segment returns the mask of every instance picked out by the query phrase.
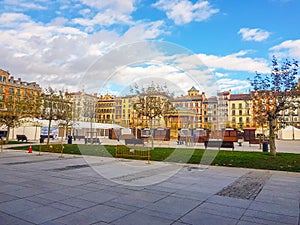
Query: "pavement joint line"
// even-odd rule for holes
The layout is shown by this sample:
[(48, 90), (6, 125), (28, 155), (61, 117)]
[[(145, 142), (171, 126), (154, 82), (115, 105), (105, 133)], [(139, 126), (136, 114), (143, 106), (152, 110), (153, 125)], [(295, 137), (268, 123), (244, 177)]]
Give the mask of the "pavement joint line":
[(33, 223), (23, 218), (21, 218), (12, 214), (4, 213), (6, 212), (1, 211), (1, 213), (5, 214), (11, 217), (15, 218), (19, 220), (22, 220), (29, 223), (29, 224), (33, 224)]
[(183, 215), (178, 218), (178, 219), (173, 222), (173, 223), (178, 222), (183, 222), (181, 219), (188, 214), (197, 208), (204, 204), (207, 200), (206, 198), (206, 200), (201, 202), (197, 205), (191, 209)]

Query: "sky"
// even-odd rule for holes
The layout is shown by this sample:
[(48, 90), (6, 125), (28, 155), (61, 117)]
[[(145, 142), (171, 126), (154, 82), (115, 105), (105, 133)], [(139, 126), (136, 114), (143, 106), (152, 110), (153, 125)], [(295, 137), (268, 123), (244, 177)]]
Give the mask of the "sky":
[(137, 84), (141, 87), (154, 83), (161, 85), (165, 84), (176, 93), (184, 93), (193, 86), (210, 96), (219, 91), (230, 90), (234, 93), (245, 93), (251, 88), (249, 81), (257, 73), (270, 73), (273, 54), (280, 59), (300, 59), (300, 34), (298, 21), (300, 21), (300, 0), (210, 0), (206, 1), (198, 0), (57, 0), (0, 0), (0, 68), (9, 72), (11, 76), (30, 82), (35, 81), (45, 88), (49, 86), (71, 92), (83, 90), (87, 92), (101, 94), (125, 95), (129, 88)]

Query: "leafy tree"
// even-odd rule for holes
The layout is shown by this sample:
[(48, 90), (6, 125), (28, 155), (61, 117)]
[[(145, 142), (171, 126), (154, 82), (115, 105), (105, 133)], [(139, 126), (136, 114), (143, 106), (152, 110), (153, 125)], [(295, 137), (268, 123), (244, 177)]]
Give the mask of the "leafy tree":
[(298, 73), (298, 62), (295, 60), (291, 61), (287, 59), (280, 64), (279, 63), (277, 58), (273, 55), (272, 64), (272, 69), (270, 74), (264, 75), (257, 73), (254, 78), (251, 82), (251, 86), (253, 87), (253, 91), (251, 92), (253, 101), (253, 113), (257, 118), (261, 117), (260, 122), (264, 122), (264, 118), (266, 118), (269, 125), (269, 139), (270, 151), (273, 156), (277, 155), (276, 154), (275, 137), (275, 131), (277, 119), (281, 111), (288, 109), (295, 109), (297, 106), (297, 96), (299, 96), (299, 91), (296, 87), (297, 83), (296, 80), (296, 76)]
[(64, 100), (63, 92), (61, 91), (56, 92), (55, 90), (50, 87), (44, 91), (41, 96), (42, 103), (41, 106), (41, 110), (40, 119), (44, 119), (49, 121), (48, 126), (48, 130), (47, 145), (49, 145), (50, 135), (51, 122), (53, 121), (62, 120), (60, 121), (65, 121), (65, 124), (69, 124), (71, 120), (72, 112), (72, 103), (65, 99)]

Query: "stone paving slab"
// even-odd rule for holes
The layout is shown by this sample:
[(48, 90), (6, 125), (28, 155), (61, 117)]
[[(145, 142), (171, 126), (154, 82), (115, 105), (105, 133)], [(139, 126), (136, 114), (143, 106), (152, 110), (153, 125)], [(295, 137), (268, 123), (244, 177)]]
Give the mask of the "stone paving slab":
[[(239, 225), (264, 224), (299, 225), (300, 181), (300, 173), (255, 170), (238, 168), (218, 167), (189, 166), (177, 164), (173, 166), (169, 164), (156, 162), (148, 165), (140, 161), (126, 161), (119, 162), (111, 159), (90, 157), (90, 164), (82, 157), (69, 155), (59, 158), (59, 154), (43, 153), (43, 155), (25, 153), (21, 151), (4, 150), (0, 155), (0, 224), (10, 225), (15, 224), (71, 225), (108, 224), (165, 224), (184, 225), (199, 224), (210, 225), (235, 224)], [(267, 173), (266, 179), (258, 179), (260, 188), (251, 199), (238, 198), (234, 195), (229, 196), (217, 194), (251, 174), (251, 181), (255, 181), (256, 175)], [(126, 185), (116, 181), (104, 178), (99, 172), (103, 168), (113, 178), (121, 178), (126, 181)], [(118, 174), (119, 163), (131, 165), (127, 169)], [(240, 191), (253, 191), (250, 186), (245, 189), (241, 188)], [(173, 167), (177, 170), (172, 176), (169, 172)], [(162, 173), (164, 168), (168, 169), (167, 173)], [(158, 178), (162, 181), (154, 182)], [(250, 180), (244, 179), (246, 183)], [(95, 171), (93, 165), (97, 167)]]

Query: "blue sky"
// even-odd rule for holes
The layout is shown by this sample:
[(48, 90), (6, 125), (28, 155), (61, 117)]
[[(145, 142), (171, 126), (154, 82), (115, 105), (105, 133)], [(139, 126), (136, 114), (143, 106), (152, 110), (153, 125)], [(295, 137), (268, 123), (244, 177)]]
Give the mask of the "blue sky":
[(39, 0), (1, 0), (0, 19), (0, 52), (1, 56), (0, 68), (7, 70), (14, 76), (27, 81), (37, 81), (43, 87), (52, 86), (71, 91), (76, 91), (84, 88), (90, 92), (119, 94), (135, 82), (143, 83), (147, 80), (153, 80), (158, 83), (165, 82), (171, 87), (186, 91), (193, 85), (208, 93), (230, 89), (235, 93), (244, 92), (250, 89), (247, 79), (253, 77), (256, 72), (269, 73), (271, 58), (274, 53), (278, 58), (300, 59), (300, 33), (298, 28), (300, 19), (300, 0), (210, 0), (206, 1), (186, 0), (112, 0), (108, 1), (98, 0), (63, 0), (59, 1)]

